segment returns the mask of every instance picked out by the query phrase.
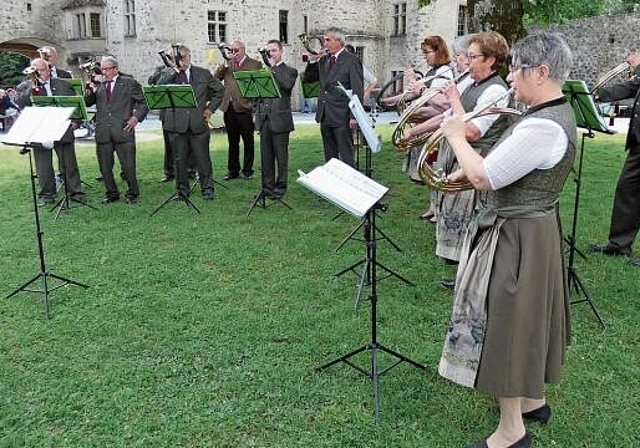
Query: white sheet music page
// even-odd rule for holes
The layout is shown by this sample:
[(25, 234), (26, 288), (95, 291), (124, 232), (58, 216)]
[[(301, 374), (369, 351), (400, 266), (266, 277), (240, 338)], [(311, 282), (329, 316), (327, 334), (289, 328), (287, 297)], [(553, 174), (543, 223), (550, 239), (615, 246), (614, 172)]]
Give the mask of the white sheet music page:
[(346, 211), (359, 218), (364, 216), (368, 210), (388, 192), (388, 188), (372, 180), (339, 160), (334, 158), (322, 166), (316, 168), (307, 174), (299, 171), (300, 176), (297, 181), (314, 192)]
[(8, 134), (3, 138), (2, 143), (9, 145), (40, 144), (58, 141), (60, 140), (70, 125), (69, 117), (73, 114), (74, 108), (60, 107), (27, 107), (21, 111), (20, 115), (11, 128)]

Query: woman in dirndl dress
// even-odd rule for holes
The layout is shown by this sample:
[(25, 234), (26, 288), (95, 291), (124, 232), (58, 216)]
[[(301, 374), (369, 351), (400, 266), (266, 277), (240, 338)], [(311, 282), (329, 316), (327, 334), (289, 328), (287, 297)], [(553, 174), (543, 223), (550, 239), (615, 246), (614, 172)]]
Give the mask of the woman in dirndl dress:
[(516, 100), (529, 106), (521, 119), (511, 125), (485, 157), (472, 148), (465, 137), (465, 122), (457, 115), (444, 121), (443, 130), (461, 168), (447, 177), (451, 181), (467, 179), (479, 193), (479, 205), (466, 237), (456, 281), (454, 306), (439, 368), (441, 376), (464, 386), (499, 397), (500, 421), (496, 430), (483, 442), (470, 446), (478, 448), (524, 448), (532, 446), (532, 440), (524, 425), (524, 420), (547, 421), (551, 414), (544, 392), (545, 383), (558, 382), (569, 340), (569, 297), (563, 258), (558, 209), (558, 199), (573, 163), (577, 136), (573, 113), (562, 92), (562, 86), (571, 66), (571, 52), (563, 39), (554, 33), (540, 33), (523, 38), (513, 46), (509, 78)]

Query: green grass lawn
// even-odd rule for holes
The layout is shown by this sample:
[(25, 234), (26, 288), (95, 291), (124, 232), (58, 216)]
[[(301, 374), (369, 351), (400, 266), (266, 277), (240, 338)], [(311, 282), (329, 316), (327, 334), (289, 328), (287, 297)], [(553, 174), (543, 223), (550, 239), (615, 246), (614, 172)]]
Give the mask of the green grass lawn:
[[(426, 209), (427, 189), (412, 183), (400, 172), (401, 156), (386, 143), (384, 151), (374, 156), (374, 177), (391, 189), (385, 200), (389, 210), (378, 219), (378, 226), (403, 249), (397, 253), (385, 240), (378, 243), (378, 260), (416, 284), (411, 287), (391, 278), (378, 283), (378, 341), (429, 367), (426, 373), (403, 363), (381, 378), (381, 426), (373, 425), (372, 381), (342, 363), (316, 374), (314, 368), (369, 341), (369, 303), (364, 295), (358, 310), (353, 307), (358, 277), (334, 274), (365, 256), (363, 243), (351, 240), (336, 254), (334, 249), (358, 222), (348, 214), (332, 220), (339, 210), (294, 182), (296, 169), (309, 170), (323, 161), (318, 127), (299, 125), (290, 142), (290, 187), (285, 199), (294, 210), (278, 205), (245, 216), (260, 185), (259, 171), (252, 181), (236, 180), (216, 189), (217, 199), (206, 203), (197, 192), (191, 197), (203, 213), (199, 215), (181, 203), (170, 203), (152, 219), (149, 214), (173, 191), (171, 186), (157, 183), (162, 174), (162, 142), (158, 139), (138, 143), (139, 204), (100, 204), (104, 186), (91, 180), (98, 173), (94, 145), (77, 145), (81, 175), (94, 186), (86, 191), (99, 212), (85, 207), (63, 212), (57, 222), (47, 210), (41, 211), (47, 266), (51, 272), (90, 285), (88, 289), (68, 285), (51, 293), (52, 320), (45, 320), (43, 299), (37, 294), (19, 294), (9, 299), (3, 298), (40, 271), (26, 157), (10, 146), (0, 148), (0, 447), (204, 446), (209, 447), (461, 447), (490, 435), (498, 422), (490, 398), (440, 379), (436, 371), (451, 306), (451, 292), (439, 288), (439, 280), (453, 272), (434, 257), (434, 228), (415, 218)], [(546, 427), (529, 425), (537, 447), (634, 447), (640, 444), (640, 269), (627, 265), (624, 259), (588, 255), (588, 243), (606, 241), (612, 198), (624, 156), (622, 136), (600, 136), (587, 142), (577, 244), (588, 256), (575, 262), (578, 272), (608, 324), (603, 331), (586, 303), (573, 305), (573, 341), (562, 382), (547, 391), (555, 415)], [(226, 137), (215, 134), (211, 144), (215, 178), (221, 180), (226, 170)], [(568, 181), (561, 203), (566, 232), (570, 227), (575, 185)], [(366, 369), (371, 357), (364, 353), (355, 360)], [(378, 126), (388, 143), (391, 127)], [(394, 360), (381, 355), (380, 365), (387, 366)]]

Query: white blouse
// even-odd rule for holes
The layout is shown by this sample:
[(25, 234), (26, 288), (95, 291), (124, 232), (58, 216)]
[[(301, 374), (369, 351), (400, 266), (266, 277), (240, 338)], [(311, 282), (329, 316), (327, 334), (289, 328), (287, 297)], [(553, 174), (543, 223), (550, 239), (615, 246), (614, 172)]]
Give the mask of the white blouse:
[(483, 166), (492, 189), (497, 190), (513, 183), (536, 169), (549, 169), (555, 166), (563, 157), (567, 148), (568, 138), (562, 127), (557, 123), (549, 119), (532, 117), (524, 119), (515, 126), (511, 135), (499, 144), (483, 161)]

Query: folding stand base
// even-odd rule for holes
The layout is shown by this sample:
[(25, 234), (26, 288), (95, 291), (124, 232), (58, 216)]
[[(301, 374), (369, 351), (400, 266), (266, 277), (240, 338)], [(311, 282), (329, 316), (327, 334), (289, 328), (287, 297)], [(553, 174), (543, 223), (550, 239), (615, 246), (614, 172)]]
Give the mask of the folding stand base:
[[(97, 211), (100, 210), (92, 205), (86, 202), (77, 200), (67, 195), (66, 195), (56, 203), (50, 210), (50, 212), (55, 212), (54, 221), (57, 220), (63, 210), (71, 210), (69, 209), (85, 206)], [(72, 203), (77, 204), (77, 207), (73, 207)]]
[[(271, 197), (262, 189), (260, 189), (258, 193), (254, 196), (253, 202), (246, 215), (247, 219), (255, 208), (258, 207), (264, 209), (276, 204), (279, 203), (283, 205), (289, 209), (292, 209), (292, 207), (280, 198)], [(270, 199), (272, 202), (268, 203), (267, 204), (266, 199)]]
[(181, 202), (194, 210), (199, 214), (202, 212), (198, 209), (195, 205), (189, 198), (189, 197), (184, 194), (180, 192), (178, 192), (171, 195), (152, 212), (150, 216), (152, 217), (164, 207), (168, 202), (173, 201)]
[(579, 276), (575, 268), (568, 267), (567, 269), (568, 277), (569, 289), (570, 293), (573, 290), (579, 294), (581, 294), (584, 298), (570, 302), (571, 305), (586, 302), (588, 303), (603, 329), (605, 327), (605, 323), (599, 312), (596, 307), (590, 295)]
[[(50, 305), (49, 294), (54, 291), (69, 284), (86, 288), (88, 288), (88, 286), (70, 279), (56, 275), (46, 271), (42, 271), (30, 280), (7, 296), (5, 297), (8, 299), (20, 292), (38, 293), (43, 295), (45, 304), (45, 314), (48, 320), (50, 318)], [(42, 282), (42, 289), (28, 289), (30, 285), (39, 280)], [(54, 287), (50, 288), (48, 282), (49, 278), (61, 281), (62, 283)]]

